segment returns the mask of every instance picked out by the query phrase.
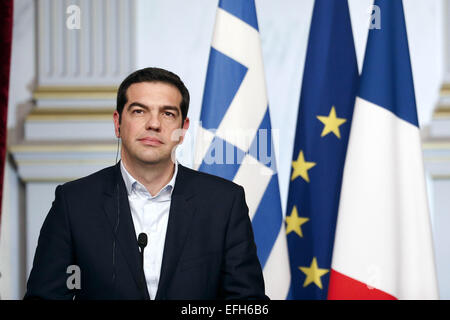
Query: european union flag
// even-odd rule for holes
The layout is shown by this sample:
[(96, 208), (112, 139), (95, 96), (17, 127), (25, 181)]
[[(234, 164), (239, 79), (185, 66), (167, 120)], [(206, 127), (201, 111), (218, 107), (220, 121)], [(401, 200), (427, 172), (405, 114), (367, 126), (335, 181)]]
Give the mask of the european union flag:
[(327, 294), (342, 176), (355, 99), (358, 87), (358, 70), (347, 0), (316, 0), (314, 7), (310, 31), (299, 107), (286, 215), (286, 227), (291, 269), (291, 293), (293, 299), (326, 299)]

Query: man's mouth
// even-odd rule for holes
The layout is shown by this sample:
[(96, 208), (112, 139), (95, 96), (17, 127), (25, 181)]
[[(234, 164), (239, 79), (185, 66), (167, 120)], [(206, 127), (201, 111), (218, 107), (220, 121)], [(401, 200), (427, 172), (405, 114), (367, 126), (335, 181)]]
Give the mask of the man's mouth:
[(152, 137), (145, 137), (137, 140), (139, 141), (145, 145), (152, 146), (158, 146), (163, 144), (164, 143), (160, 140), (156, 138)]

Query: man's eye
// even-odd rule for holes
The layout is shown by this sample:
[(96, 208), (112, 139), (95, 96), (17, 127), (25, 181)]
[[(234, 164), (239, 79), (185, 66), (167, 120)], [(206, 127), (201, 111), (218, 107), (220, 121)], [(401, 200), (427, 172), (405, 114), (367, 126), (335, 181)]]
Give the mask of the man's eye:
[(137, 114), (142, 114), (143, 112), (144, 111), (140, 109), (136, 109), (132, 111), (132, 113)]
[(165, 115), (170, 117), (174, 117), (175, 115), (173, 113), (169, 112), (164, 112)]

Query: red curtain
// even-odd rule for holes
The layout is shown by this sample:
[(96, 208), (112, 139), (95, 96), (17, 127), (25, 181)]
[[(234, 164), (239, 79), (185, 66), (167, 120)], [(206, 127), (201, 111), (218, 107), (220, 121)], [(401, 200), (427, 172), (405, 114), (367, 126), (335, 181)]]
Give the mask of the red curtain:
[(1, 209), (3, 190), (4, 169), (5, 165), (6, 147), (7, 123), (7, 116), (8, 98), (10, 73), (11, 53), (12, 38), (13, 18), (13, 0), (1, 0), (0, 3), (0, 222), (1, 220)]

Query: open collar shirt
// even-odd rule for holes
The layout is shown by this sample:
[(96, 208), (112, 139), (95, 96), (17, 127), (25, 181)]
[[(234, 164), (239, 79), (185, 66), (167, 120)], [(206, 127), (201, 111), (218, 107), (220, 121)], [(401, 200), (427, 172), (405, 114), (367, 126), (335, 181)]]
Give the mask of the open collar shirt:
[(144, 250), (144, 273), (149, 294), (151, 299), (154, 299), (156, 295), (160, 277), (163, 253), (172, 195), (178, 170), (178, 163), (176, 160), (174, 173), (171, 180), (153, 197), (146, 188), (129, 173), (121, 160), (121, 165), (120, 165), (122, 176), (124, 180), (128, 196), (132, 218), (136, 234), (136, 240), (140, 233), (146, 233), (148, 238), (148, 243)]

